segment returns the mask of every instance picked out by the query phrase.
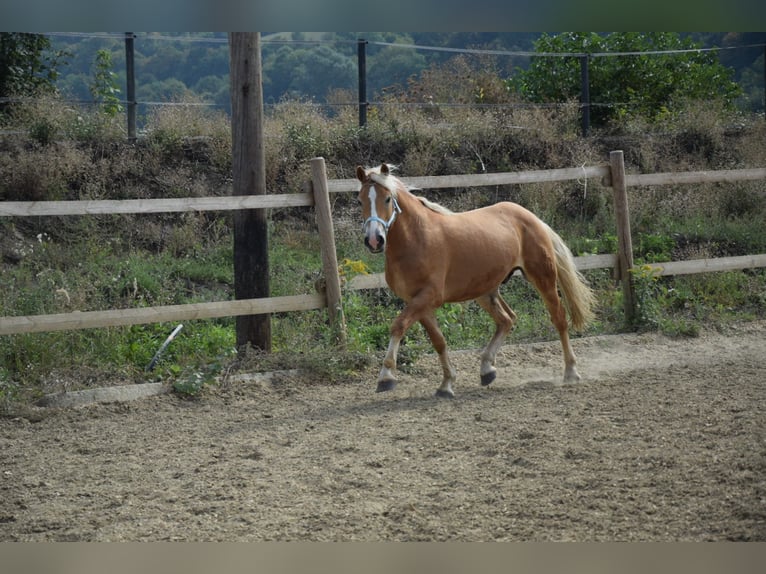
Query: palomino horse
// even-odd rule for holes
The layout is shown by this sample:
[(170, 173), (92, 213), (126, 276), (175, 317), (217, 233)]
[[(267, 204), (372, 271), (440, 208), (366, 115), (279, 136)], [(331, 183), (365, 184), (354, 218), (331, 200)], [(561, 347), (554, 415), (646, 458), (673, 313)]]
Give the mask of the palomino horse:
[(406, 302), (406, 307), (391, 324), (389, 344), (378, 379), (377, 392), (394, 389), (398, 347), (405, 333), (416, 320), (423, 325), (438, 355), (443, 371), (443, 380), (436, 392), (437, 396), (454, 398), (452, 386), (457, 374), (448, 357), (445, 339), (437, 323), (435, 310), (445, 303), (475, 300), (490, 314), (496, 325), (495, 333), (481, 354), (481, 385), (489, 385), (496, 377), (495, 359), (497, 352), (516, 319), (516, 315), (499, 294), (499, 288), (518, 268), (539, 291), (561, 340), (565, 365), (564, 382), (577, 381), (576, 358), (570, 344), (565, 309), (557, 293), (559, 286), (573, 327), (580, 331), (592, 318), (593, 294), (576, 268), (570, 250), (553, 230), (529, 211), (515, 203), (505, 202), (462, 213), (454, 213), (423, 198), (414, 196), (402, 182), (391, 173), (392, 166), (384, 164), (374, 169), (357, 168), (357, 176), (362, 185), (358, 197), (362, 207), (364, 242), (372, 253), (385, 252), (385, 278), (392, 291)]

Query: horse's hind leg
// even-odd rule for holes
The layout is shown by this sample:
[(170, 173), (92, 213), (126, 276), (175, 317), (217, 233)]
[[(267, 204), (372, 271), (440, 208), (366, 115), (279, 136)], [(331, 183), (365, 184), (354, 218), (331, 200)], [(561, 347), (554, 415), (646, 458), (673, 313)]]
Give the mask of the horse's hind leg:
[(576, 368), (576, 358), (571, 346), (568, 333), (568, 325), (565, 308), (558, 294), (555, 275), (547, 274), (544, 278), (527, 270), (527, 276), (537, 289), (541, 296), (551, 317), (552, 322), (559, 334), (563, 352), (565, 365), (564, 382), (575, 382), (581, 379)]
[(512, 328), (516, 320), (516, 315), (502, 298), (497, 289), (492, 292), (477, 299), (478, 304), (489, 313), (496, 325), (495, 333), (481, 354), (481, 365), (480, 370), (481, 384), (485, 386), (493, 382), (496, 376), (495, 362), (497, 353), (505, 338)]
[(446, 340), (439, 327), (434, 313), (433, 312), (420, 320), (427, 333), (438, 356), (443, 370), (443, 380), (441, 385), (436, 392), (436, 396), (447, 398), (454, 398), (454, 393), (452, 389), (452, 384), (455, 380), (456, 376), (456, 372), (449, 359), (447, 351)]

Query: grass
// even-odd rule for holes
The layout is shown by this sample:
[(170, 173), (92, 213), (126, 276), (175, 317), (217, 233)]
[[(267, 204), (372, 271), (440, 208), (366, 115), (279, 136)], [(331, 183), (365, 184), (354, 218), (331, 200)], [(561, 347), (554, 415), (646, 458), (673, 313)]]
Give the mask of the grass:
[[(0, 337), (0, 406), (54, 391), (115, 382), (170, 381), (179, 394), (195, 396), (219, 374), (235, 369), (307, 368), (329, 380), (343, 380), (381, 357), (388, 343), (390, 323), (403, 306), (387, 289), (343, 293), (349, 347), (343, 354), (335, 350), (324, 310), (272, 315), (273, 353), (235, 353), (234, 318), (188, 321), (151, 373), (144, 369), (175, 325), (167, 323)], [(0, 245), (4, 257), (0, 279), (0, 316), (26, 315), (224, 300), (233, 298), (231, 216), (216, 213), (0, 219)], [(267, 184), (277, 192), (298, 192), (308, 177), (308, 159), (318, 153), (328, 158), (329, 177), (352, 177), (355, 164), (397, 163), (406, 175), (537, 169), (601, 162), (615, 142), (576, 138), (576, 116), (534, 115), (535, 131), (506, 127), (529, 124), (522, 110), (507, 118), (475, 111), (453, 114), (447, 109), (438, 123), (417, 109), (381, 108), (368, 116), (368, 130), (355, 130), (350, 112), (328, 119), (314, 109), (283, 103), (267, 121)], [(640, 308), (634, 325), (623, 323), (621, 292), (607, 269), (585, 272), (598, 297), (597, 319), (584, 334), (612, 333), (630, 329), (652, 329), (679, 336), (693, 336), (705, 327), (766, 316), (766, 270), (658, 278), (650, 272), (653, 262), (766, 252), (766, 195), (761, 181), (731, 184), (630, 189), (630, 203)], [(67, 112), (57, 119), (44, 116), (61, 107), (45, 104), (32, 109), (26, 137), (0, 142), (0, 200), (143, 198), (228, 193), (230, 156), (227, 127), (219, 115), (194, 116), (193, 108), (169, 108), (150, 119), (149, 137), (137, 146), (124, 146), (121, 132), (99, 127), (98, 118), (87, 118), (88, 131)], [(616, 252), (611, 191), (595, 182), (562, 185), (547, 184), (430, 192), (425, 195), (454, 209), (465, 209), (500, 200), (514, 200), (534, 210), (562, 235), (576, 255)], [(270, 214), (270, 288), (273, 296), (313, 293), (322, 271), (313, 214), (307, 210), (285, 209)], [(722, 142), (710, 159), (676, 148), (682, 137), (653, 138), (624, 146), (631, 171), (674, 171), (762, 165), (764, 133), (762, 121), (740, 140)], [(384, 257), (368, 254), (359, 238), (357, 206), (350, 194), (333, 197), (338, 257), (346, 280), (358, 273), (383, 271)], [(521, 278), (513, 278), (501, 291), (519, 318), (509, 342), (549, 340), (557, 337), (536, 291)], [(495, 326), (475, 303), (446, 305), (436, 313), (451, 349), (475, 349), (485, 345)], [(403, 369), (432, 348), (422, 328), (415, 324), (402, 344), (400, 358)]]
[[(175, 324), (162, 323), (90, 330), (13, 335), (0, 338), (0, 399), (7, 401), (38, 396), (42, 393), (117, 380), (131, 382), (168, 380), (181, 395), (194, 395), (236, 360), (233, 318), (185, 322), (181, 334), (171, 343), (152, 373), (144, 370)], [(1, 280), (4, 295), (0, 310), (3, 315), (56, 313), (80, 310), (148, 306), (229, 299), (233, 290), (230, 244), (227, 237), (183, 257), (141, 250), (124, 253), (119, 244), (94, 246), (88, 241), (64, 246), (41, 237), (34, 247), (34, 255), (7, 269)], [(766, 270), (659, 278), (651, 272), (651, 263), (671, 260), (680, 243), (688, 250), (692, 229), (697, 230), (694, 246), (714, 251), (724, 243), (756, 251), (766, 249), (766, 245), (757, 243), (754, 229), (739, 221), (705, 226), (692, 219), (674, 225), (683, 232), (657, 231), (636, 233), (636, 288), (639, 301), (637, 324), (628, 327), (623, 322), (621, 293), (606, 269), (585, 272), (598, 294), (598, 318), (584, 334), (615, 333), (629, 328), (658, 330), (672, 335), (695, 336), (702, 327), (766, 316)], [(324, 310), (275, 314), (272, 318), (273, 356), (251, 358), (248, 368), (293, 367), (297, 364), (326, 374), (328, 378), (343, 378), (359, 366), (381, 357), (388, 343), (388, 327), (404, 305), (386, 289), (344, 292), (344, 310), (348, 332), (347, 354), (331, 353), (332, 339)], [(272, 296), (313, 292), (322, 264), (311, 225), (278, 223), (271, 226)], [(515, 277), (501, 291), (519, 317), (510, 342), (549, 340), (557, 337), (538, 294), (523, 278)], [(436, 314), (451, 349), (477, 349), (485, 345), (495, 327), (488, 316), (474, 303), (444, 305)], [(382, 272), (384, 257), (368, 254), (357, 236), (338, 235), (338, 254), (347, 280), (357, 272)], [(432, 348), (423, 329), (415, 324), (402, 344), (400, 363), (403, 370)], [(578, 238), (570, 241), (577, 254), (610, 252), (616, 239), (607, 234), (597, 239)], [(83, 369), (93, 374), (83, 379)]]

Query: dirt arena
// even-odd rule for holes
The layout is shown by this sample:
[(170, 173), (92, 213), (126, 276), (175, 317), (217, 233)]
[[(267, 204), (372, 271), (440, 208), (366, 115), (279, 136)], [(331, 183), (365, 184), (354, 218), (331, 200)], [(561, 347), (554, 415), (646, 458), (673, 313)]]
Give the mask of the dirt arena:
[(32, 409), (23, 416), (0, 417), (0, 541), (81, 541), (410, 540), (501, 541), (544, 540), (603, 541), (766, 540), (766, 320), (730, 326), (725, 333), (705, 332), (693, 339), (671, 339), (655, 334), (600, 336), (573, 340), (584, 382), (561, 386), (562, 361), (558, 342), (504, 346), (498, 358), (498, 378), (488, 389), (479, 386), (477, 352), (453, 353), (459, 372), (454, 401), (432, 397), (440, 374), (434, 355), (419, 362), (392, 393), (374, 394), (376, 368), (352, 384), (312, 379), (310, 373), (277, 376), (269, 382), (229, 383), (191, 401), (169, 394), (135, 401), (62, 409)]

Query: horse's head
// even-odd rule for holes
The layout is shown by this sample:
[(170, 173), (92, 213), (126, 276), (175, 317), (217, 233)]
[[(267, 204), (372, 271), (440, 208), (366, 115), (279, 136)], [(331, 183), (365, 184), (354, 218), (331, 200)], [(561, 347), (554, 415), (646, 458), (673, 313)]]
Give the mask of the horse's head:
[(397, 179), (390, 174), (391, 166), (384, 164), (377, 168), (366, 170), (362, 166), (357, 166), (357, 177), (362, 184), (358, 197), (360, 203), (362, 207), (364, 241), (369, 250), (374, 253), (378, 253), (384, 250), (388, 230), (401, 211), (397, 201)]

